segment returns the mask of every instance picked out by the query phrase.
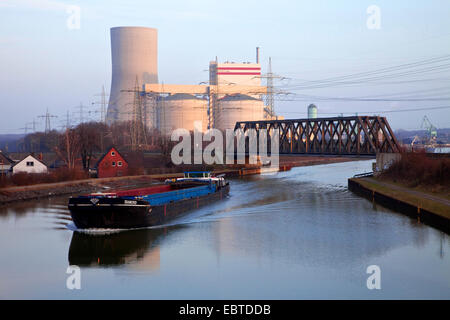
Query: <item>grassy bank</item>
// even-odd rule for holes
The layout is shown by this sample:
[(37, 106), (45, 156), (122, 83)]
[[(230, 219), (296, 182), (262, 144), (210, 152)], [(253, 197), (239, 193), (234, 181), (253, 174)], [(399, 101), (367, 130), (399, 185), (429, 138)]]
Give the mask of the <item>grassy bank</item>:
[(432, 158), (423, 150), (419, 150), (412, 152), (405, 152), (401, 154), (400, 160), (394, 163), (386, 170), (382, 172), (378, 178), (379, 180), (401, 185), (405, 187), (418, 189), (442, 195), (450, 196), (450, 158)]
[(407, 188), (394, 184), (372, 178), (354, 178), (349, 180), (351, 180), (356, 182), (365, 188), (370, 190), (373, 192), (377, 192), (387, 197), (398, 200), (418, 208), (419, 214), (421, 209), (450, 220), (450, 209), (449, 200), (441, 195), (426, 193), (415, 189)]

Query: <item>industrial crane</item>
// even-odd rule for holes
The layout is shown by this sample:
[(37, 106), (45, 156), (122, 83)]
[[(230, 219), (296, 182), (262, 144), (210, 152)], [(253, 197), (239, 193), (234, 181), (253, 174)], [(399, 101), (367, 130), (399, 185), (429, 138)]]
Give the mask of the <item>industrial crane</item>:
[(427, 130), (427, 137), (431, 140), (429, 141), (436, 140), (437, 136), (437, 129), (430, 121), (426, 115), (425, 115), (422, 122), (421, 126), (422, 130), (423, 128)]

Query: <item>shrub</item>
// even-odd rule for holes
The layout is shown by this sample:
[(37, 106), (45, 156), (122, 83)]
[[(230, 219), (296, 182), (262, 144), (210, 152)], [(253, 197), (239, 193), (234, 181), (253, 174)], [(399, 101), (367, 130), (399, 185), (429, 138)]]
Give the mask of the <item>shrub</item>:
[(51, 183), (68, 181), (77, 180), (88, 179), (88, 173), (80, 169), (75, 169), (59, 168), (46, 173), (32, 174), (21, 172), (8, 176), (4, 176), (0, 178), (0, 187), (17, 186), (21, 186), (38, 184), (43, 183)]
[(450, 158), (432, 158), (426, 154), (425, 150), (418, 150), (413, 152), (403, 152), (401, 156), (400, 160), (391, 165), (387, 170), (383, 172), (381, 176), (406, 183), (409, 187), (424, 186), (437, 186), (450, 187)]

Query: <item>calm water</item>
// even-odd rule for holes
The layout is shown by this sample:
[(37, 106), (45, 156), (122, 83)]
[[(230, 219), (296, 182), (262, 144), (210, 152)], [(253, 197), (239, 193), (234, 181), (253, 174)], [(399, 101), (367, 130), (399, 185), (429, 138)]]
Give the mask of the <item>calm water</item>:
[[(189, 214), (171, 225), (161, 228), (93, 235), (70, 231), (70, 216), (66, 206), (66, 198), (24, 203), (0, 209), (0, 298), (61, 298), (65, 299), (88, 298), (229, 299), (272, 299), (339, 298), (371, 299), (386, 298), (450, 298), (450, 238), (446, 234), (358, 197), (347, 191), (347, 178), (354, 174), (369, 171), (371, 167), (371, 160), (319, 166), (296, 168), (289, 172), (233, 180), (229, 199)], [(81, 290), (66, 289), (67, 268), (70, 264), (81, 266)], [(381, 290), (368, 290), (366, 268), (370, 265), (378, 265), (381, 269)]]

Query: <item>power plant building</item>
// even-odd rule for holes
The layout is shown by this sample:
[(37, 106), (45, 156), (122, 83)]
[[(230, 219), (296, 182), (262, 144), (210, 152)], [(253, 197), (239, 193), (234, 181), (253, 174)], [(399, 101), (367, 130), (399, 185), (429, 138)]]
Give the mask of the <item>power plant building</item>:
[(203, 132), (207, 129), (208, 117), (207, 111), (208, 107), (208, 101), (204, 98), (200, 98), (193, 95), (181, 93), (177, 93), (166, 97), (162, 96), (158, 98), (158, 126), (163, 135), (170, 135), (174, 129), (182, 128), (191, 131), (195, 129)]
[(257, 86), (261, 86), (261, 65), (256, 63), (235, 63), (233, 62), (219, 63), (216, 61), (212, 61), (209, 68), (210, 74), (210, 85), (236, 85)]
[(218, 99), (216, 115), (215, 116), (215, 128), (220, 129), (218, 130), (234, 129), (236, 122), (244, 120), (252, 121), (264, 119), (264, 108), (263, 101), (249, 95), (237, 94), (232, 95), (227, 95)]
[(178, 128), (183, 128), (187, 130), (217, 128), (222, 130), (233, 129), (237, 121), (246, 121), (264, 120), (264, 105), (261, 96), (267, 93), (267, 88), (261, 85), (261, 65), (257, 63), (240, 63), (211, 61), (209, 67), (209, 85), (190, 85), (158, 84), (157, 29), (142, 27), (116, 27), (111, 30), (112, 78), (109, 104), (106, 119), (109, 124), (118, 121), (142, 121), (148, 128), (157, 127), (163, 135), (170, 135), (172, 131)]
[(221, 92), (237, 86), (244, 86), (257, 88), (261, 86), (261, 65), (258, 63), (237, 63), (231, 62), (219, 63), (216, 61), (212, 61), (209, 68), (210, 72), (210, 84), (215, 85), (217, 89), (212, 98), (211, 109), (211, 123), (213, 127), (222, 130), (233, 129), (237, 121), (247, 120), (251, 121), (264, 119), (264, 106), (259, 94), (255, 91), (240, 92), (233, 94), (226, 94)]

